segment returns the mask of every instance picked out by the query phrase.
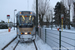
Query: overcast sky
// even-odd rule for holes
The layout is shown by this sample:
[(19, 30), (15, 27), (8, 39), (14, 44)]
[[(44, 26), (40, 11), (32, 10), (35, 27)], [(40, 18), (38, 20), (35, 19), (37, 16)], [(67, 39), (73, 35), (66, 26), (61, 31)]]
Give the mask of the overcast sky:
[[(3, 21), (8, 22), (7, 15), (10, 15), (10, 20), (8, 20), (13, 22), (14, 20), (14, 9), (17, 9), (17, 11), (15, 11), (15, 15), (18, 11), (24, 10), (23, 11), (27, 10), (30, 11), (28, 10), (33, 11), (32, 7), (33, 7), (34, 0), (29, 0), (29, 3), (28, 0), (0, 0), (0, 20), (5, 20)], [(53, 8), (57, 2), (61, 0), (50, 0), (50, 4)], [(29, 5), (29, 6), (28, 7), (28, 5)]]

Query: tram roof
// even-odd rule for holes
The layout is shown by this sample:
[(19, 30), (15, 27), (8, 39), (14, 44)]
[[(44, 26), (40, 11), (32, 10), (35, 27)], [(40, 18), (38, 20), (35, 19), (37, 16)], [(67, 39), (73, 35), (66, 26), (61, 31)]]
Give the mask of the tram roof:
[(28, 13), (32, 12), (33, 13), (29, 15), (32, 15), (36, 16), (36, 14), (32, 11), (20, 11), (15, 15), (27, 15), (29, 14), (20, 14), (20, 12), (28, 12)]

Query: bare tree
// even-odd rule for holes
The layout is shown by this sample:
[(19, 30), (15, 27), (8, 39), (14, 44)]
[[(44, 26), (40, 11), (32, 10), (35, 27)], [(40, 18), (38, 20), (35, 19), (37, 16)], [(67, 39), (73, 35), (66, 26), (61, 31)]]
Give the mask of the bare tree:
[(72, 21), (73, 19), (72, 23), (73, 21), (73, 26), (75, 29), (75, 2), (73, 3), (74, 5), (74, 15)]
[[(50, 20), (48, 16), (49, 16), (48, 10), (49, 11), (50, 10), (49, 1), (50, 0), (38, 0), (38, 10), (39, 22), (42, 27), (43, 25), (43, 18), (46, 17), (46, 21), (49, 21)], [(34, 1), (33, 8), (35, 12), (36, 10), (36, 3), (35, 5), (36, 1)], [(47, 16), (45, 15), (48, 14)]]

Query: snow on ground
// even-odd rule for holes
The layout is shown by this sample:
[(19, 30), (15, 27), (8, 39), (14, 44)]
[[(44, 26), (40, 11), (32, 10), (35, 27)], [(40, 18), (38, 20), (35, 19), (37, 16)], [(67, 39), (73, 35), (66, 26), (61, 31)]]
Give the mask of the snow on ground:
[[(74, 33), (75, 33), (75, 31), (73, 30), (63, 29), (63, 31)], [(57, 30), (58, 31), (56, 28), (52, 28), (52, 30)], [(51, 28), (43, 28), (46, 29), (50, 29), (51, 31)], [(62, 29), (61, 30), (62, 32)]]
[[(0, 50), (13, 39), (16, 35), (16, 31), (12, 30), (11, 32), (6, 32), (0, 33)], [(16, 50), (36, 50), (33, 42), (29, 42), (31, 43), (19, 43), (17, 47), (16, 46)], [(38, 48), (38, 50), (52, 50), (50, 46), (45, 43), (37, 36), (36, 41), (35, 41)], [(6, 50), (12, 50), (16, 43), (17, 43), (17, 38), (15, 41), (10, 44), (12, 45), (8, 45), (10, 46), (5, 49)], [(5, 31), (8, 29), (5, 29), (0, 32)]]
[(0, 32), (7, 31), (9, 30), (7, 29), (0, 29)]
[[(70, 31), (75, 31), (75, 28), (71, 26), (70, 27)], [(55, 29), (59, 28), (60, 26), (55, 27), (55, 25), (53, 25), (52, 30)], [(67, 25), (65, 29), (63, 27), (63, 30), (69, 30), (67, 27)], [(46, 25), (43, 25), (43, 28), (47, 28)], [(50, 24), (49, 29), (51, 29), (51, 25)]]
[(18, 41), (16, 38), (7, 48), (4, 49), (7, 50), (13, 50), (13, 49)]
[(35, 41), (38, 48), (38, 50), (52, 50), (52, 48), (41, 40), (37, 35), (36, 41)]
[[(8, 29), (0, 29), (0, 33), (7, 32), (8, 32)], [(14, 30), (13, 26), (11, 29), (12, 30)]]
[[(63, 29), (63, 31), (61, 30), (61, 39), (62, 41), (61, 41), (61, 45), (64, 46), (64, 47), (62, 47), (62, 50), (63, 50), (64, 47), (68, 48), (70, 50), (72, 49), (72, 50), (75, 50), (75, 47), (74, 46), (75, 46), (75, 40), (72, 40), (75, 39), (75, 31), (74, 31), (75, 29), (73, 30), (71, 29), (71, 30), (68, 30), (68, 29)], [(46, 33), (47, 35), (49, 35), (49, 38), (51, 41), (49, 43), (52, 46), (52, 48), (54, 48), (54, 45), (56, 46), (58, 46), (59, 44), (56, 44), (55, 42), (58, 42), (59, 43), (59, 41), (57, 39), (59, 39), (59, 36), (58, 36), (59, 35), (59, 31), (57, 31), (57, 28), (52, 28), (52, 31), (51, 28), (43, 28), (43, 29), (47, 29), (47, 32)], [(53, 39), (55, 42), (53, 42)], [(55, 47), (57, 49), (57, 47)], [(48, 37), (48, 36), (45, 36)], [(49, 33), (49, 32), (51, 32)], [(53, 44), (55, 44), (53, 45)], [(46, 38), (47, 39), (47, 38)], [(50, 43), (51, 42), (51, 43)], [(66, 50), (66, 49), (65, 50)]]
[[(0, 50), (13, 39), (16, 35), (16, 31), (13, 30), (10, 32), (7, 31), (7, 32), (0, 33)], [(6, 31), (8, 29), (4, 30), (6, 29), (3, 30), (2, 28), (2, 31)]]
[[(33, 42), (29, 42), (31, 43), (19, 43), (15, 50), (36, 50)], [(50, 46), (45, 43), (37, 36), (35, 41), (36, 43), (36, 47), (37, 45), (38, 50), (52, 50)]]
[(15, 50), (36, 50), (33, 42), (29, 42), (31, 43), (19, 43)]

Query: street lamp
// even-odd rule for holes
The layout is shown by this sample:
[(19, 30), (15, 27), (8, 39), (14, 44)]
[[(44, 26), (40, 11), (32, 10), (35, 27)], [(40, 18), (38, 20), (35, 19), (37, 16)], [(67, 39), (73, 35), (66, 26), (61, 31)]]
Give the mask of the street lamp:
[(15, 11), (17, 11), (15, 8), (14, 13), (14, 31), (15, 29)]

